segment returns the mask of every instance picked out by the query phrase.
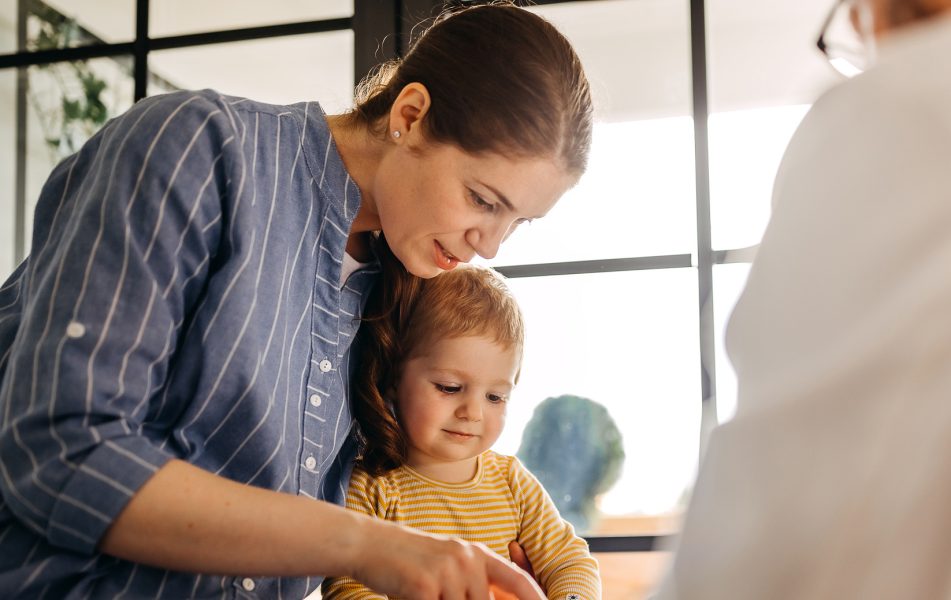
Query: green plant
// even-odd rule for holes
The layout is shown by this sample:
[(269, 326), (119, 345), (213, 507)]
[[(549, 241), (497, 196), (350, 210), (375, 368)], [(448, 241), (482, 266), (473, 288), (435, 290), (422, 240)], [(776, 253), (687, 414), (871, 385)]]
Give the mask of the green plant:
[[(96, 74), (85, 61), (40, 65), (35, 71), (44, 75), (47, 80), (45, 86), (31, 74), (30, 101), (40, 120), (46, 142), (50, 148), (61, 157), (73, 153), (109, 119), (109, 111), (104, 100), (107, 83)], [(45, 50), (68, 47), (80, 43), (89, 43), (89, 36), (79, 25), (76, 20), (65, 16), (41, 2), (34, 1), (29, 4), (30, 25), (35, 32), (29, 43), (30, 50)], [(58, 103), (49, 98), (59, 96)]]

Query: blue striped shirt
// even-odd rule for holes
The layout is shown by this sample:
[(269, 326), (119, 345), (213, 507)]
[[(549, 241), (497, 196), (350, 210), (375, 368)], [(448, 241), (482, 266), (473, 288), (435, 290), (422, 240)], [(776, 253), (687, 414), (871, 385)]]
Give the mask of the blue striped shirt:
[(57, 166), (42, 191), (36, 211), (31, 255), (0, 289), (0, 598), (300, 598), (319, 585), (321, 579), (200, 576), (146, 567), (96, 553), (101, 536), (144, 482), (169, 460), (176, 457), (237, 482), (338, 503), (344, 502), (354, 450), (346, 388), (352, 371), (348, 356), (364, 301), (379, 272), (375, 264), (356, 271), (340, 286), (342, 259), (360, 195), (336, 151), (324, 114), (315, 102), (276, 107), (206, 91), (177, 93), (146, 99), (104, 127), (80, 151)]

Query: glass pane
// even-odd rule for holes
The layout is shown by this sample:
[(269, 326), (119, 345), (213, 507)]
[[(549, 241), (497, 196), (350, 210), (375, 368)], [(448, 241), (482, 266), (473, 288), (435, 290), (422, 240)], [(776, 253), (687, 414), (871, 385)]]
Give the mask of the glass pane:
[(553, 23), (572, 42), (584, 65), (591, 84), (599, 120), (626, 121), (691, 115), (691, 93), (689, 27), (689, 3), (671, 0), (600, 0), (580, 2), (569, 2), (529, 8)]
[(671, 557), (670, 552), (660, 552), (632, 553), (597, 553), (593, 555), (598, 560), (602, 584), (602, 597), (606, 599), (647, 600), (650, 593), (662, 578)]
[(809, 105), (793, 105), (715, 113), (709, 118), (712, 245), (716, 250), (748, 247), (759, 243), (771, 214), (771, 196), (774, 179), (788, 141), (808, 109)]
[(669, 0), (614, 0), (550, 5), (531, 8), (554, 23), (575, 45), (592, 85), (598, 123), (588, 173), (545, 219), (521, 228), (503, 247), (491, 264), (504, 265), (688, 253), (694, 252), (696, 242), (693, 132), (690, 89), (688, 3)]
[(734, 308), (745, 286), (751, 265), (747, 263), (737, 263), (733, 264), (714, 265), (713, 273), (714, 297), (714, 319), (716, 351), (717, 418), (721, 424), (729, 420), (735, 415), (737, 400), (737, 378), (725, 348), (725, 331)]
[(32, 228), (32, 212), (41, 189), (52, 168), (61, 160), (74, 152), (109, 119), (127, 110), (133, 103), (132, 58), (125, 56), (30, 67), (27, 97), (27, 155), (16, 159), (26, 161), (26, 195), (27, 211), (25, 218), (27, 239)]
[(778, 164), (789, 138), (808, 108), (821, 92), (837, 81), (837, 76), (814, 45), (818, 31), (833, 2), (826, 0), (803, 0), (797, 3), (778, 0), (711, 0), (706, 3), (707, 11), (710, 82), (710, 145), (712, 236), (714, 249), (740, 248), (758, 243), (769, 217), (772, 184)]
[(252, 98), (259, 101), (278, 104), (287, 104), (307, 100), (318, 100), (329, 115), (351, 107), (353, 94), (353, 32), (349, 31), (285, 37), (152, 52), (149, 57), (150, 79), (149, 93), (154, 94), (176, 89), (191, 89), (212, 88), (227, 94)]
[(150, 37), (160, 37), (202, 32), (243, 28), (295, 22), (347, 17), (353, 15), (353, 0), (282, 0), (278, 2), (261, 2), (257, 0), (202, 0), (198, 11), (193, 0), (151, 0), (150, 5)]
[(17, 6), (19, 0), (0, 0), (0, 53), (14, 53), (17, 49), (17, 25), (18, 13)]
[(131, 0), (19, 0), (26, 3), (29, 16), (27, 23), (28, 45), (29, 49), (47, 49), (132, 41), (135, 36), (135, 2)]
[(4, 281), (15, 268), (15, 191), (16, 114), (16, 70), (12, 69), (0, 70), (0, 181), (5, 182), (0, 188), (0, 282)]
[(520, 227), (502, 247), (490, 265), (510, 265), (671, 254), (691, 254), (696, 247), (693, 130), (692, 120), (686, 116), (662, 119), (597, 124), (588, 170), (577, 186), (566, 194), (545, 218)]
[[(546, 485), (564, 513), (594, 504), (587, 526), (577, 525), (581, 531), (616, 528), (615, 519), (643, 514), (654, 515), (676, 511), (695, 473), (699, 442), (700, 396), (696, 271), (692, 269), (663, 270), (516, 279), (508, 280), (525, 313), (527, 340), (520, 381), (508, 408), (508, 424), (496, 446), (500, 452), (528, 457), (539, 444), (555, 444), (539, 452), (557, 463)], [(589, 473), (596, 467), (584, 463), (592, 448), (605, 448), (597, 468), (617, 458), (616, 447), (610, 444), (612, 426), (620, 431), (624, 456), (615, 484), (609, 473), (599, 473), (600, 483), (610, 489), (592, 500), (589, 483), (576, 484), (577, 475), (566, 481), (567, 473)], [(544, 400), (567, 395), (578, 398), (548, 402), (545, 408), (535, 411)], [(578, 432), (566, 431), (562, 423), (579, 423)], [(537, 473), (546, 466), (525, 462)], [(566, 490), (579, 490), (574, 498), (565, 498)], [(559, 448), (571, 449), (571, 455), (559, 456)], [(549, 419), (558, 426), (547, 426)]]

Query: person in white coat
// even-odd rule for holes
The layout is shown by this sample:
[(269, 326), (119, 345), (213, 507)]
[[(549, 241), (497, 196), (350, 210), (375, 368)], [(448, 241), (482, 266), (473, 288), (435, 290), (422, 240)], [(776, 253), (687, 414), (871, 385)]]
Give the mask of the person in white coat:
[(951, 0), (857, 0), (838, 4), (865, 40), (864, 57), (876, 57), (867, 71), (831, 90), (816, 103), (791, 141), (775, 182), (772, 218), (727, 331), (727, 347), (738, 375), (739, 395), (735, 419), (713, 431), (670, 570), (655, 595), (655, 599), (951, 598)]

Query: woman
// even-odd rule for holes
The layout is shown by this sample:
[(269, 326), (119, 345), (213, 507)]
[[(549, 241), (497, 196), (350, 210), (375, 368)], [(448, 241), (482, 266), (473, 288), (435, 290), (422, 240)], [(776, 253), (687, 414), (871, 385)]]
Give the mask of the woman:
[(5, 598), (224, 597), (303, 597), (326, 575), (353, 576), (388, 594), (421, 598), (488, 598), (490, 581), (525, 598), (542, 597), (530, 578), (478, 545), (427, 536), (342, 509), (355, 447), (348, 401), (351, 346), (364, 302), (379, 270), (368, 241), (373, 232), (383, 232), (395, 257), (415, 276), (432, 277), (476, 256), (493, 257), (503, 239), (521, 222), (543, 216), (583, 172), (591, 136), (591, 99), (580, 63), (565, 39), (543, 19), (510, 5), (469, 8), (439, 19), (400, 64), (390, 66), (366, 86), (365, 96), (351, 114), (325, 117), (315, 103), (278, 107), (203, 91), (144, 99), (53, 170), (37, 206), (31, 255), (0, 290), (0, 490), (0, 596)]

